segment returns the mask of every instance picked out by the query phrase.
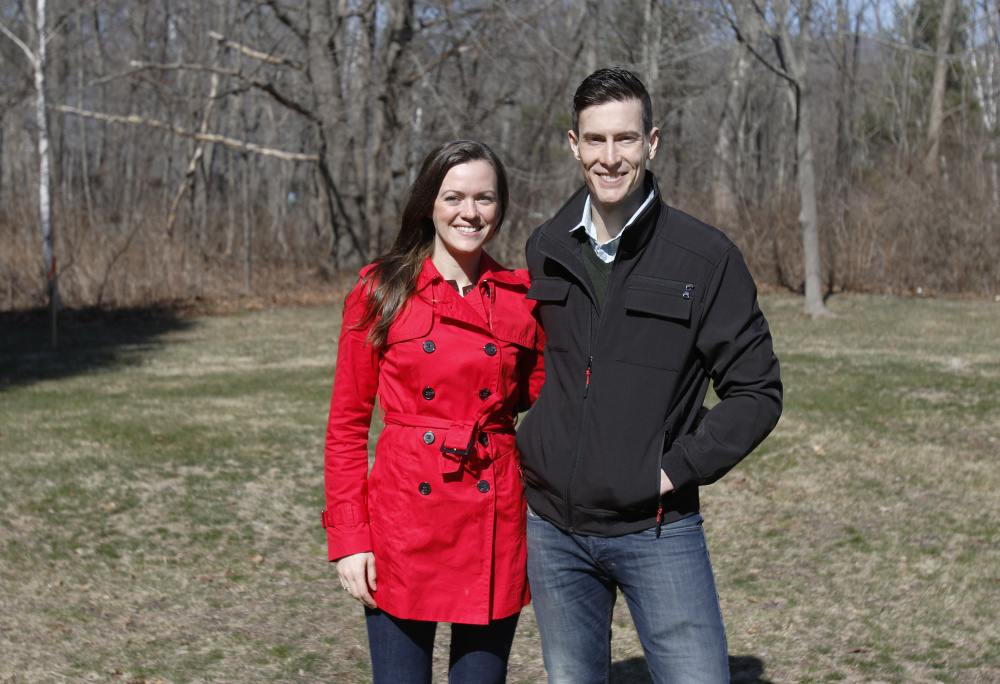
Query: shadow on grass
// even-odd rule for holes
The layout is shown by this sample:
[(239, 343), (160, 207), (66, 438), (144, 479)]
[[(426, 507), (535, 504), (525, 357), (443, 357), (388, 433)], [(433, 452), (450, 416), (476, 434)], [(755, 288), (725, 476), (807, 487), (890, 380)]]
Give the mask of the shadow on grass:
[[(768, 680), (763, 678), (764, 670), (764, 663), (759, 658), (752, 656), (729, 656), (729, 663), (730, 675), (732, 684), (773, 684)], [(625, 660), (613, 662), (611, 672), (611, 681), (615, 684), (652, 684), (652, 679), (647, 668), (645, 657), (635, 657)]]
[(91, 309), (61, 312), (58, 323), (57, 347), (53, 348), (49, 315), (47, 309), (18, 312), (0, 312), (0, 391), (7, 387), (29, 384), (40, 380), (64, 378), (101, 369), (138, 363), (146, 352), (162, 344), (160, 337), (169, 332), (187, 329), (195, 325), (193, 321), (181, 318), (177, 310), (167, 307), (121, 309), (109, 311)]

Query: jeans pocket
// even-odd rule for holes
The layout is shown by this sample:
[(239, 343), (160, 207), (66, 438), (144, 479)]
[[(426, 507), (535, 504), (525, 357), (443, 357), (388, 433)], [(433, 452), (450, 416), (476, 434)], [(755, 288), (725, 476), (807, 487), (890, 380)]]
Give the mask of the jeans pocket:
[(702, 530), (703, 518), (699, 512), (695, 514), (668, 524), (662, 525), (660, 532), (660, 536), (679, 535), (697, 533), (701, 533)]

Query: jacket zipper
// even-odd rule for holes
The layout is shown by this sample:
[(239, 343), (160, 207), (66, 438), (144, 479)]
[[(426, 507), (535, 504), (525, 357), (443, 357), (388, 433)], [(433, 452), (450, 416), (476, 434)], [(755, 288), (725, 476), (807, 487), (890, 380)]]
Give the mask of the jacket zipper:
[[(578, 438), (566, 498), (566, 517), (568, 532), (571, 534), (575, 533), (575, 523), (573, 509), (573, 490), (581, 456), (583, 441), (583, 432), (581, 428)], [(588, 397), (593, 361), (593, 307), (591, 307), (589, 315), (588, 346), (588, 360), (585, 375), (585, 384), (580, 416), (580, 425), (582, 426), (585, 420), (587, 412)]]
[[(586, 420), (589, 388), (593, 367), (593, 355), (603, 327), (604, 315), (602, 310), (598, 320), (596, 335), (594, 331), (594, 303), (590, 306), (589, 315), (588, 346), (588, 358), (585, 377), (585, 385), (581, 410), (580, 424), (581, 428), (578, 438), (572, 470), (566, 497), (566, 517), (568, 532), (571, 534), (575, 533), (575, 521), (573, 499), (573, 490), (582, 452), (584, 431), (582, 427)], [(617, 282), (615, 275), (618, 258), (621, 253), (621, 248), (616, 253), (608, 286), (604, 299), (605, 304), (610, 302)]]
[[(573, 488), (582, 451), (584, 430), (580, 429), (570, 477), (566, 495), (566, 517), (567, 529), (570, 534), (575, 533), (575, 524), (573, 512)], [(588, 362), (586, 372), (586, 381), (581, 408), (580, 424), (582, 428), (586, 416), (589, 387), (593, 363), (593, 353), (600, 334), (601, 323), (599, 322), (596, 337), (593, 332), (593, 312), (594, 306), (590, 306), (590, 328), (588, 336)], [(618, 258), (623, 253), (621, 242), (616, 254), (605, 298), (606, 303), (612, 300), (612, 294), (617, 281), (615, 275)], [(552, 252), (547, 252), (539, 248), (544, 257), (550, 258), (566, 267), (572, 274), (572, 270), (560, 256)], [(694, 289), (694, 285), (685, 283), (685, 298), (690, 298), (690, 291)], [(647, 207), (637, 219), (637, 222), (644, 219), (651, 208)], [(603, 321), (603, 311), (600, 319)]]
[(659, 485), (662, 478), (663, 466), (662, 467), (664, 451), (669, 440), (670, 430), (665, 428), (662, 434), (662, 439), (657, 462), (657, 499), (658, 503), (656, 523), (656, 538), (660, 537), (663, 518), (663, 503), (662, 501), (663, 495), (659, 493)]
[(637, 274), (632, 276), (634, 280), (640, 283), (644, 281), (659, 284), (666, 283), (684, 290), (681, 295), (684, 299), (690, 299), (697, 285), (689, 282), (674, 280), (664, 279), (648, 276), (641, 275)]

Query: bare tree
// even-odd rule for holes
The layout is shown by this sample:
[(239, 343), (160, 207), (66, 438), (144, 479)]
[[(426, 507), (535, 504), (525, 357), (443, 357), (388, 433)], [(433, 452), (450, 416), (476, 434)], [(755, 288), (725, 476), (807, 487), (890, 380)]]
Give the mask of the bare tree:
[(940, 145), (944, 112), (945, 81), (949, 63), (948, 54), (952, 38), (952, 25), (955, 14), (957, 0), (942, 0), (940, 17), (937, 24), (935, 67), (930, 99), (927, 135), (928, 149), (923, 162), (924, 172), (932, 176), (938, 176), (941, 170)]
[(45, 77), (47, 36), (46, 31), (46, 0), (36, 0), (33, 26), (34, 36), (34, 48), (30, 47), (5, 25), (0, 22), (0, 31), (11, 40), (24, 54), (32, 68), (36, 101), (35, 108), (35, 118), (37, 130), (38, 176), (38, 202), (39, 224), (43, 256), (47, 277), (47, 289), (52, 321), (52, 345), (57, 346), (56, 319), (59, 302), (56, 258), (53, 247), (51, 211), (50, 172), (50, 142), (46, 103), (46, 84)]
[[(822, 283), (815, 161), (815, 151), (813, 137), (813, 83), (810, 78), (813, 8), (812, 0), (799, 0), (797, 5), (790, 0), (773, 0), (767, 8), (755, 4), (756, 12), (773, 47), (773, 55), (766, 55), (749, 41), (746, 20), (740, 22), (740, 15), (737, 11), (740, 0), (734, 0), (730, 20), (739, 40), (771, 70), (785, 81), (794, 104), (797, 171), (796, 175), (799, 201), (799, 222), (802, 236), (804, 276), (805, 311), (812, 316), (829, 315), (824, 300)], [(799, 29), (793, 41), (792, 25)]]
[[(514, 198), (507, 227), (490, 246), (491, 253), (514, 267), (521, 263), (524, 239), (581, 181), (564, 145), (571, 93), (592, 68), (620, 64), (642, 75), (650, 90), (664, 141), (652, 168), (677, 207), (710, 214), (740, 243), (757, 278), (806, 291), (810, 307), (825, 287), (881, 287), (1000, 288), (1000, 253), (987, 211), (1000, 204), (1000, 164), (996, 161), (1000, 50), (996, 0), (957, 2), (947, 59), (939, 153), (950, 158), (948, 174), (922, 184), (941, 0), (676, 0), (502, 0), (157, 0), (103, 0), (82, 6), (70, 0), (46, 0), (50, 63), (41, 72), (48, 115), (49, 243), (59, 255), (59, 294), (69, 305), (138, 305), (172, 297), (234, 295), (327, 280), (372, 259), (391, 239), (401, 198), (426, 150), (443, 139), (475, 136), (493, 145), (508, 165)], [(9, 34), (0, 39), (0, 97), (0, 290), (8, 306), (36, 306), (40, 297), (38, 248), (38, 103), (35, 78), (37, 0), (21, 0), (3, 15)], [(823, 280), (819, 280), (819, 228), (823, 228)]]
[(749, 82), (748, 77), (753, 55), (748, 45), (757, 47), (762, 28), (759, 16), (751, 4), (742, 2), (734, 5), (735, 19), (742, 36), (732, 47), (726, 82), (726, 96), (716, 132), (712, 178), (712, 198), (716, 220), (724, 226), (734, 225), (738, 222), (739, 202), (735, 186), (738, 165), (737, 143), (742, 125), (742, 111)]

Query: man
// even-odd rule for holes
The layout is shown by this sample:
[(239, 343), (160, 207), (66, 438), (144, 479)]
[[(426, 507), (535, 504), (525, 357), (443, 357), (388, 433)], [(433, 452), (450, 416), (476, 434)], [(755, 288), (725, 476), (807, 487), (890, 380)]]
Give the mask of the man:
[[(518, 433), (528, 504), (528, 574), (550, 684), (609, 682), (611, 614), (619, 587), (626, 598), (654, 681), (687, 684), (729, 682), (726, 638), (700, 516), (698, 489), (719, 479), (764, 440), (780, 416), (782, 390), (768, 326), (758, 306), (755, 285), (737, 248), (719, 231), (665, 204), (646, 164), (655, 157), (659, 138), (646, 88), (631, 72), (616, 68), (599, 70), (584, 80), (575, 93), (570, 146), (583, 171), (585, 185), (527, 241), (532, 298), (546, 336), (546, 379), (541, 394)], [(700, 417), (710, 379), (721, 402)]]

